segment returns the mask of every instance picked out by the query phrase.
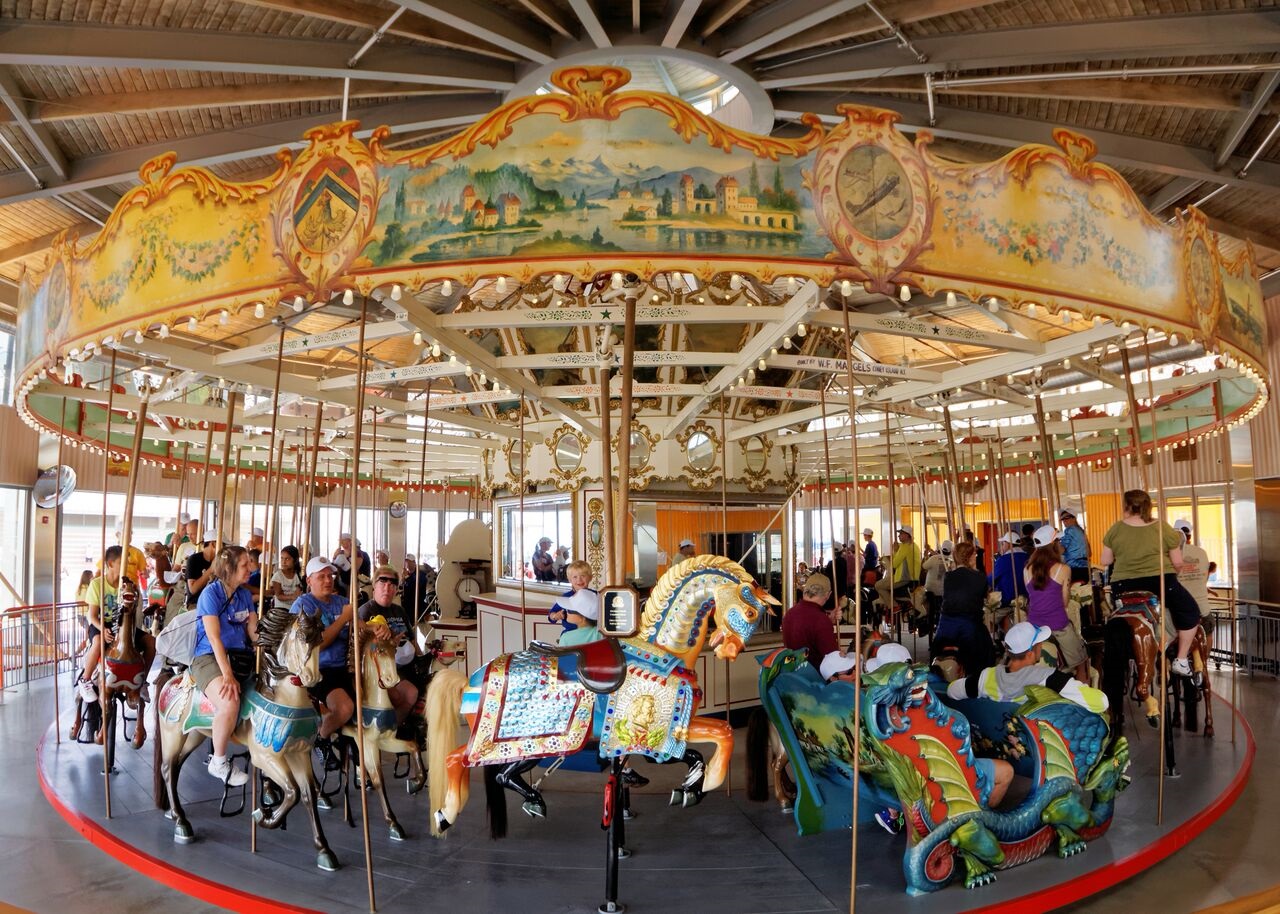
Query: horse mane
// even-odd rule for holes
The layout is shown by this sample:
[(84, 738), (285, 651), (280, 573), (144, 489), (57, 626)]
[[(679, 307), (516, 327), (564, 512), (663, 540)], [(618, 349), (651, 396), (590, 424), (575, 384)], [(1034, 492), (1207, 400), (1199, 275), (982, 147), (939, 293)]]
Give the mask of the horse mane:
[[(697, 613), (698, 605), (673, 606), (674, 602), (688, 582), (700, 574), (708, 573), (735, 578), (738, 583), (753, 580), (750, 574), (739, 564), (721, 556), (709, 555), (699, 555), (674, 565), (665, 572), (652, 591), (640, 621), (640, 630), (642, 635), (656, 636), (667, 623), (683, 626), (682, 631), (687, 631)], [(674, 609), (678, 609), (678, 615), (667, 619), (668, 613)]]
[(287, 608), (273, 604), (265, 613), (258, 625), (259, 638), (265, 671), (270, 679), (277, 679), (290, 674), (276, 659), (276, 652), (295, 619), (307, 643), (313, 646), (319, 643), (323, 634), (323, 627), (319, 617), (304, 613), (294, 614)]

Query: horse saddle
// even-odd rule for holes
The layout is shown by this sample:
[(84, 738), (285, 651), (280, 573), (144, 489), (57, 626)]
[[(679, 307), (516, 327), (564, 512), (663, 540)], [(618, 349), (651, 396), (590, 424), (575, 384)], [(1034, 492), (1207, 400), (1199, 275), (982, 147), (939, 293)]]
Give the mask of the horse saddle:
[(1122, 606), (1127, 607), (1144, 607), (1149, 605), (1157, 599), (1156, 595), (1148, 591), (1135, 591), (1126, 592), (1121, 594), (1119, 599)]
[(570, 673), (576, 673), (577, 680), (589, 691), (599, 694), (608, 694), (617, 690), (626, 678), (627, 666), (626, 659), (618, 642), (612, 638), (603, 639), (581, 645), (563, 646), (537, 641), (530, 642), (529, 649), (537, 654), (560, 658), (560, 674), (567, 679)]

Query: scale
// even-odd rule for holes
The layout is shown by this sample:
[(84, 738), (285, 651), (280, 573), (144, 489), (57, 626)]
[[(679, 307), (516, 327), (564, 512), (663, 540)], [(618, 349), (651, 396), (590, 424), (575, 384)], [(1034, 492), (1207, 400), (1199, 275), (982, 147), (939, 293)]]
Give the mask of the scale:
[(477, 614), (475, 598), (484, 591), (484, 582), (488, 574), (489, 559), (470, 559), (455, 562), (460, 568), (462, 576), (455, 586), (455, 593), (460, 602), (458, 618), (475, 619)]

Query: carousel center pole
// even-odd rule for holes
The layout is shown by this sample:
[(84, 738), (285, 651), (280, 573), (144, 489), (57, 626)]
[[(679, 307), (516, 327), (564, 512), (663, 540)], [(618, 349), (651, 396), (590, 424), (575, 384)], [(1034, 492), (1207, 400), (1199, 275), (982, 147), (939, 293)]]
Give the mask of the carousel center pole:
[[(601, 460), (601, 474), (604, 511), (604, 526), (607, 534), (604, 538), (604, 555), (603, 574), (611, 579), (614, 573), (615, 536), (613, 474), (612, 469), (611, 410), (609, 385), (610, 373), (608, 362), (604, 361), (599, 368), (600, 386), (600, 408), (602, 435)], [(619, 447), (622, 448), (622, 439), (626, 438), (629, 451), (629, 436), (619, 432)], [(608, 333), (607, 325), (599, 329), (599, 333)]]
[[(355, 714), (358, 746), (365, 747), (363, 714), (364, 700), (362, 683), (363, 647), (361, 638), (362, 626), (358, 611), (358, 576), (355, 559), (359, 552), (356, 542), (360, 462), (364, 420), (366, 363), (366, 339), (368, 296), (363, 294), (362, 299), (356, 370), (357, 387), (355, 428), (351, 464), (352, 555), (348, 594), (348, 600), (352, 610), (351, 628), (354, 659)], [(367, 891), (370, 912), (377, 912), (373, 874), (373, 863), (368, 816), (368, 791), (363, 789), (359, 791), (361, 803), (363, 843), (366, 863)], [(365, 759), (362, 751), (359, 766), (370, 767), (377, 763), (378, 759)], [(365, 772), (363, 785), (370, 776)]]
[[(1237, 604), (1236, 597), (1239, 583), (1234, 559), (1232, 506), (1233, 502), (1234, 480), (1232, 451), (1229, 433), (1224, 423), (1225, 413), (1222, 398), (1222, 381), (1216, 381), (1212, 390), (1215, 419), (1220, 429), (1221, 441), (1221, 459), (1226, 475), (1224, 486), (1224, 513), (1226, 540), (1226, 553), (1223, 558), (1228, 567), (1230, 580), (1232, 584), (1228, 600), (1228, 609), (1231, 620), (1231, 651), (1232, 706), (1238, 709), (1238, 696), (1237, 692), (1239, 648), (1237, 623)], [(1230, 715), (1232, 727), (1231, 740), (1233, 746), (1236, 740), (1236, 713)]]
[[(60, 745), (59, 673), (60, 662), (63, 657), (57, 631), (58, 625), (61, 567), (59, 550), (55, 547), (52, 557), (53, 603), (52, 618), (53, 616), (54, 678), (53, 688), (55, 744)], [(63, 464), (66, 439), (66, 412), (68, 401), (65, 396), (61, 402), (57, 463), (55, 471), (56, 493), (60, 494), (61, 482), (61, 469)], [(60, 540), (60, 535), (62, 512), (59, 500), (54, 506), (55, 532), (55, 544)]]
[(421, 619), (420, 615), (423, 604), (421, 590), (423, 556), (422, 532), (425, 509), (426, 464), (432, 380), (428, 379), (424, 401), (423, 434), (420, 461), (419, 486), (419, 510), (417, 527), (416, 566), (414, 583), (415, 630)]

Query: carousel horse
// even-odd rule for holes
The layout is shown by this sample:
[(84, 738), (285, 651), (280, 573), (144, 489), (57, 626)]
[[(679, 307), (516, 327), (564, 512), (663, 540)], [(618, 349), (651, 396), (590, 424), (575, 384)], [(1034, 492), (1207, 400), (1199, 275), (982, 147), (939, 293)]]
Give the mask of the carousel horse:
[[(1131, 591), (1120, 596), (1120, 606), (1112, 610), (1106, 622), (1102, 682), (1110, 704), (1116, 731), (1120, 731), (1124, 718), (1124, 701), (1127, 689), (1130, 660), (1134, 665), (1133, 691), (1143, 706), (1147, 721), (1153, 728), (1159, 726), (1160, 704), (1152, 689), (1157, 673), (1160, 644), (1169, 639), (1157, 637), (1159, 599), (1157, 594), (1144, 591)], [(1205, 719), (1203, 732), (1206, 739), (1214, 736), (1209, 678), (1207, 674), (1208, 642), (1203, 625), (1197, 628), (1189, 656), (1194, 671), (1200, 675), (1199, 685), (1183, 677), (1170, 676), (1171, 686), (1175, 690), (1174, 723), (1183, 723), (1186, 731), (1194, 733), (1197, 727), (1196, 701), (1203, 701)], [(1176, 690), (1181, 690), (1185, 712), (1185, 722), (1176, 702)]]
[[(319, 681), (319, 646), (323, 631), (319, 618), (303, 614), (293, 615), (286, 608), (272, 607), (258, 624), (264, 672), (242, 690), (239, 719), (232, 739), (248, 748), (253, 765), (274, 785), (263, 789), (263, 804), (253, 811), (254, 819), (265, 828), (281, 828), (289, 811), (301, 800), (310, 817), (319, 869), (334, 871), (340, 865), (325, 838), (316, 807), (317, 785), (310, 758), (320, 721), (307, 689)], [(172, 678), (162, 688), (157, 699), (159, 735), (156, 741), (154, 795), (157, 808), (169, 810), (174, 822), (174, 841), (185, 845), (195, 838), (176, 789), (183, 761), (210, 736), (213, 708), (188, 673)], [(275, 795), (277, 801), (266, 806), (267, 794)]]
[(1111, 740), (1106, 716), (1088, 710), (1041, 686), (1028, 686), (1025, 703), (1011, 707), (1005, 722), (1008, 737), (1021, 749), (1021, 769), (1030, 773), (1031, 792), (1010, 810), (988, 809), (987, 801), (993, 782), (976, 761), (973, 750), (975, 731), (963, 713), (942, 702), (929, 686), (926, 669), (892, 662), (862, 677), (862, 751), (876, 757), (879, 776), (890, 783), (906, 816), (907, 846), (903, 862), (908, 894), (917, 895), (943, 888), (955, 875), (958, 860), (964, 864), (967, 889), (995, 881), (994, 870), (1011, 867), (1043, 855), (1056, 842), (1059, 858), (1084, 851), (1086, 842), (1105, 834), (1112, 820), (1116, 795), (1128, 785), (1129, 749), (1123, 735)]
[[(648, 599), (637, 636), (619, 641), (609, 638), (577, 647), (557, 647), (534, 642), (530, 650), (498, 656), (475, 673), (464, 691), (448, 673), (436, 677), (428, 696), (428, 725), (445, 727), (461, 713), (467, 718), (470, 734), (466, 744), (448, 753), (440, 739), (430, 741), (431, 769), (449, 776), (431, 778), (434, 835), (454, 823), (465, 801), (464, 767), (484, 766), (492, 837), (506, 834), (504, 787), (521, 795), (528, 815), (543, 817), (547, 808), (541, 793), (522, 778), (541, 758), (571, 755), (595, 739), (600, 758), (610, 760), (637, 753), (659, 762), (678, 760), (690, 765), (687, 777), (672, 793), (671, 805), (693, 806), (723, 782), (732, 753), (733, 735), (729, 722), (694, 715), (703, 697), (694, 669), (705, 642), (711, 645), (719, 659), (734, 660), (776, 601), (740, 565), (722, 557), (703, 555), (680, 562), (665, 573)], [(711, 742), (717, 749), (706, 763), (689, 742)], [(708, 643), (708, 622), (713, 616), (716, 628)]]
[(99, 697), (96, 722), (93, 708), (86, 710), (81, 698), (77, 695), (71, 738), (78, 739), (84, 722), (88, 721), (91, 730), (99, 728), (105, 750), (105, 764), (108, 771), (114, 768), (115, 734), (118, 705), (125, 705), (136, 713), (135, 728), (132, 743), (134, 749), (140, 749), (146, 739), (145, 718), (145, 659), (138, 645), (135, 621), (139, 608), (139, 593), (132, 579), (121, 576), (118, 592), (118, 605), (115, 617), (108, 625), (104, 619), (102, 639), (106, 645), (102, 657), (105, 674), (105, 696)]

